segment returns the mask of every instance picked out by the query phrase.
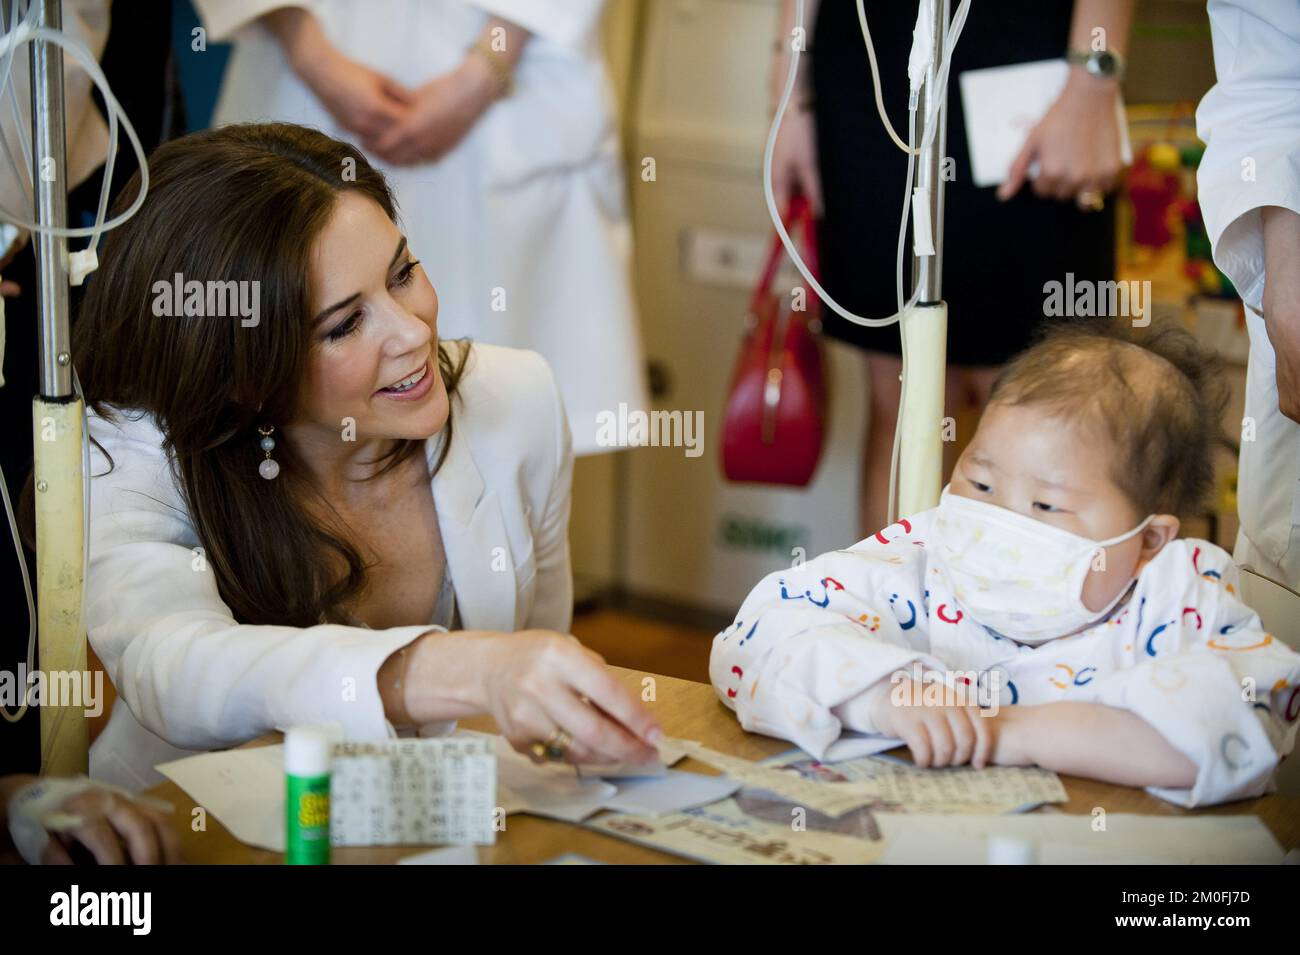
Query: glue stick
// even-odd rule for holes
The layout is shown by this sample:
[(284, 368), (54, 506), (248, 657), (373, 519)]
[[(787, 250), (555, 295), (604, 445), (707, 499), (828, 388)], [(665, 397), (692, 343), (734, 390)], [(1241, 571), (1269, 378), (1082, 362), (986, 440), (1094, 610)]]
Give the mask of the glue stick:
[(330, 768), (334, 734), (322, 727), (304, 726), (289, 729), (285, 737), (286, 804), (285, 863), (291, 865), (324, 865), (330, 862)]

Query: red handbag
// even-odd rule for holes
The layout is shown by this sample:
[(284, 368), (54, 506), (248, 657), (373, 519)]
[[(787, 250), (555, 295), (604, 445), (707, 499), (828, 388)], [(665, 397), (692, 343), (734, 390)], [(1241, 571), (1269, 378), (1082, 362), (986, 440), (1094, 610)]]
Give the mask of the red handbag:
[[(826, 387), (819, 341), (819, 301), (813, 289), (806, 290), (805, 310), (794, 310), (791, 293), (775, 294), (771, 287), (785, 250), (778, 234), (751, 300), (747, 331), (733, 372), (723, 426), (723, 469), (728, 480), (805, 487), (813, 476), (821, 454), (826, 426)], [(811, 207), (803, 197), (796, 197), (791, 203), (786, 219), (788, 229), (802, 225), (806, 246), (805, 261), (815, 277), (819, 275), (815, 227)]]

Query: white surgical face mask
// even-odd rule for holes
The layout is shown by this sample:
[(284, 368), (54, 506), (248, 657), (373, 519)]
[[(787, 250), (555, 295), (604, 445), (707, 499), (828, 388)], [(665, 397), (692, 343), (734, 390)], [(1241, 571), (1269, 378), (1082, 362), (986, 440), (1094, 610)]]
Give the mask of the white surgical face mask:
[(1095, 541), (998, 506), (951, 493), (945, 486), (937, 512), (930, 554), (962, 606), (975, 621), (1021, 643), (1037, 644), (1071, 633), (1109, 613), (1128, 589), (1123, 587), (1108, 607), (1101, 611), (1090, 611), (1082, 601), (1082, 589), (1097, 552), (1126, 540), (1142, 531), (1155, 515), (1149, 515), (1135, 528), (1109, 540)]

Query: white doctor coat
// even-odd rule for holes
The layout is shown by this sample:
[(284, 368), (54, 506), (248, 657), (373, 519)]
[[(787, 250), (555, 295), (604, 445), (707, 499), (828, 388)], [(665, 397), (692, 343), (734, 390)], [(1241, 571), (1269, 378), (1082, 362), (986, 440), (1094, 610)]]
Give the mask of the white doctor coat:
[[(375, 682), (378, 669), (391, 653), (437, 627), (421, 624), (377, 630), (336, 624), (305, 628), (238, 624), (220, 597), (212, 570), (198, 559), (200, 546), (151, 415), (114, 423), (90, 413), (88, 429), (114, 460), (113, 470), (92, 443), (91, 519), (85, 613), (88, 638), (119, 693), (109, 723), (90, 749), (91, 775), (138, 791), (162, 780), (154, 765), (202, 751), (231, 747), (277, 728), (300, 723), (337, 723), (353, 739), (381, 739), (392, 735)], [(457, 393), (452, 443), (431, 487), (463, 627), (499, 631), (533, 628), (567, 631), (571, 622), (572, 588), (567, 532), (573, 454), (562, 403), (552, 373), (541, 356), (523, 351), (476, 344)], [(431, 467), (441, 446), (437, 435), (426, 443)], [(421, 727), (424, 736), (449, 730), (450, 723)]]
[(1279, 412), (1274, 353), (1261, 314), (1264, 279), (1264, 256), (1260, 210), (1267, 206), (1284, 207), (1300, 215), (1300, 3), (1295, 0), (1209, 0), (1217, 81), (1197, 109), (1197, 130), (1208, 146), (1198, 171), (1198, 194), (1216, 264), (1232, 281), (1245, 304), (1250, 342), (1245, 415), (1255, 424), (1255, 441), (1243, 440), (1239, 461), (1238, 504), (1241, 526), (1234, 557), (1240, 563), (1293, 588), (1300, 588), (1300, 425)]
[(438, 162), (398, 168), (377, 162), (394, 187), (404, 228), (440, 296), (440, 334), (539, 351), (554, 367), (570, 418), (576, 454), (598, 453), (596, 418), (601, 411), (648, 406), (631, 284), (631, 237), (611, 89), (596, 35), (602, 0), (195, 0), (211, 41), (236, 40), (216, 112), (215, 123), (279, 120), (317, 127), (338, 138), (352, 140), (291, 70), (276, 40), (256, 19), (274, 8), (293, 5), (312, 11), (332, 43), (347, 56), (414, 88), (457, 66), (491, 14), (513, 21), (533, 34), (518, 65), (513, 94), (493, 104), (460, 144)]

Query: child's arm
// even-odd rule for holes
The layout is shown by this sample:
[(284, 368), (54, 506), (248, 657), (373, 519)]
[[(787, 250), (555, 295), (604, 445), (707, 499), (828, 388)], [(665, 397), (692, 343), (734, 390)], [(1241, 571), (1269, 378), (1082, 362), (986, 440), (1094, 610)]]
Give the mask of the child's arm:
[(924, 609), (924, 550), (913, 543), (929, 526), (924, 514), (906, 523), (906, 531), (883, 543), (871, 538), (848, 551), (830, 552), (798, 568), (772, 573), (755, 587), (743, 604), (734, 623), (715, 637), (710, 660), (710, 678), (720, 699), (735, 712), (746, 730), (791, 740), (819, 759), (846, 727), (874, 733), (859, 697), (899, 668), (942, 666), (929, 654), (928, 627)]
[[(1153, 755), (1159, 759), (1139, 781), (1155, 795), (1187, 808), (1255, 797), (1267, 791), (1278, 762), (1293, 749), (1300, 706), (1300, 655), (1262, 628), (1258, 616), (1237, 598), (1236, 572), (1227, 554), (1204, 543), (1193, 544), (1187, 557), (1197, 575), (1189, 579), (1180, 561), (1166, 561), (1157, 574), (1145, 575), (1135, 596), (1136, 632), (1116, 632), (1112, 649), (1122, 668), (1093, 681), (1088, 705), (1129, 715), (1136, 727), (1131, 736), (1110, 722), (1094, 723), (1094, 732), (1102, 732), (1100, 769)], [(1087, 732), (1052, 716), (1042, 737), (1043, 756), (1088, 762)], [(1152, 732), (1196, 767), (1191, 779), (1175, 784), (1160, 781), (1170, 767), (1146, 741)], [(1108, 741), (1116, 747), (1113, 756), (1103, 752)], [(1053, 732), (1069, 746), (1055, 746)]]
[(1145, 720), (1129, 711), (1097, 703), (1061, 702), (1036, 705), (1003, 707), (996, 718), (994, 762), (1003, 765), (1036, 765), (1049, 770), (1127, 786), (1192, 789), (1197, 777), (1197, 766)]
[(894, 704), (888, 691), (873, 695), (871, 717), (882, 733), (900, 738), (909, 748), (917, 767), (938, 767), (968, 764), (980, 769), (988, 765), (1040, 766), (1046, 769), (1129, 786), (1191, 788), (1197, 777), (1196, 765), (1164, 739), (1151, 725), (1133, 713), (1096, 703), (1068, 702), (1000, 707), (997, 711), (983, 710), (955, 697), (947, 688), (941, 705), (906, 705), (916, 694), (905, 679)]

